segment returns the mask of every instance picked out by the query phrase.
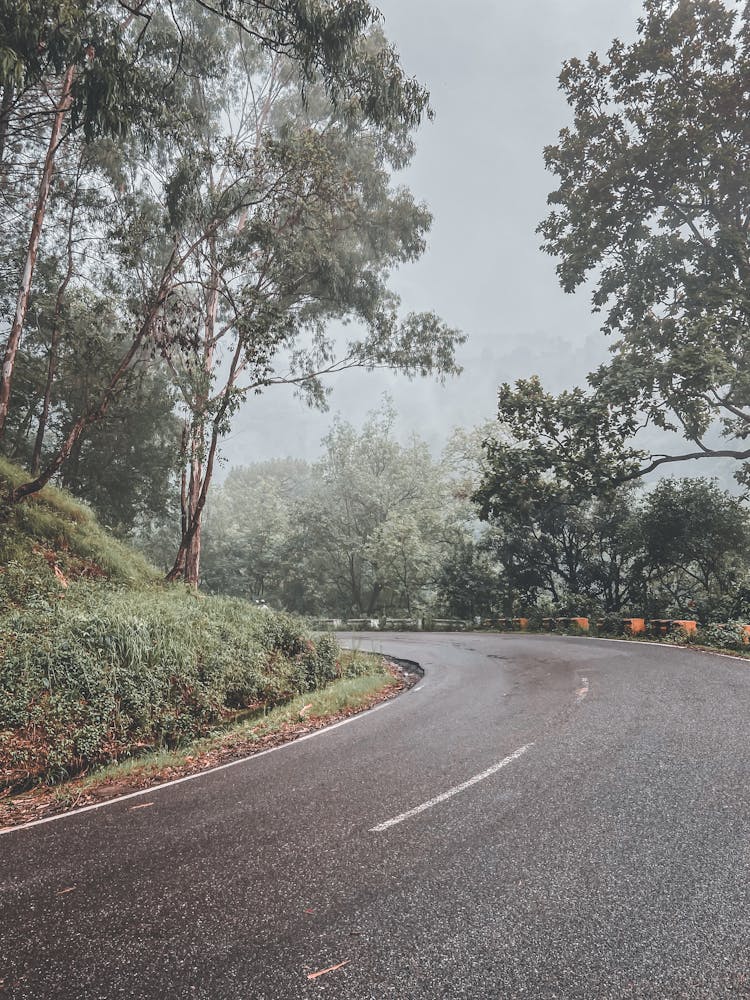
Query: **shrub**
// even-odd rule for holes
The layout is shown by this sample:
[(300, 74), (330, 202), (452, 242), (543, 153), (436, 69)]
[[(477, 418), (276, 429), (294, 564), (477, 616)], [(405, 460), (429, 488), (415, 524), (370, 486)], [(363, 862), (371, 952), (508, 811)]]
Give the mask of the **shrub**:
[(743, 641), (744, 635), (741, 622), (730, 622), (726, 623), (711, 623), (700, 628), (694, 640), (701, 644), (722, 649), (732, 649), (737, 650), (746, 648)]
[(174, 745), (218, 725), (230, 709), (275, 702), (326, 683), (338, 676), (339, 649), (329, 634), (313, 640), (292, 617), (260, 611), (237, 599), (200, 599), (178, 587), (145, 592), (116, 591), (97, 584), (73, 586), (63, 599), (12, 612), (0, 619), (0, 732), (0, 766), (14, 781), (25, 774), (55, 778), (144, 749)]

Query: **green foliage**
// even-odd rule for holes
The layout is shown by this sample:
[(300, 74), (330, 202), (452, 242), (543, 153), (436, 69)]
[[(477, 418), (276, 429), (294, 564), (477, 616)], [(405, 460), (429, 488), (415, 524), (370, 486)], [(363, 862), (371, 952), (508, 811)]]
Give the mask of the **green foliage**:
[(631, 609), (637, 616), (721, 620), (731, 615), (747, 571), (746, 551), (750, 542), (750, 520), (745, 504), (706, 479), (664, 480), (639, 497), (631, 486), (620, 486), (594, 499), (574, 475), (574, 483), (537, 472), (511, 481), (505, 479), (510, 463), (521, 462), (525, 444), (508, 439), (488, 444), (485, 475), (475, 495), (483, 519), (491, 526), (482, 543), (495, 561), (506, 614), (516, 613), (542, 599), (550, 601), (556, 615), (624, 614)]
[(490, 554), (486, 545), (478, 544), (468, 532), (459, 534), (450, 545), (440, 568), (437, 583), (439, 601), (450, 616), (470, 620), (477, 616), (490, 615), (498, 603), (500, 587), (497, 564)]
[(214, 590), (269, 600), (273, 604), (307, 614), (372, 617), (386, 610), (391, 616), (404, 612), (409, 618), (435, 599), (435, 582), (453, 531), (450, 521), (456, 510), (446, 475), (418, 437), (402, 445), (393, 434), (394, 413), (387, 402), (380, 411), (370, 414), (360, 430), (338, 419), (325, 439), (323, 459), (311, 467), (299, 462), (271, 462), (232, 471), (209, 506), (205, 538), (204, 569), (206, 583)]
[[(360, 664), (356, 657), (344, 657), (331, 635), (313, 639), (297, 620), (230, 598), (200, 598), (184, 588), (159, 586), (156, 572), (139, 556), (104, 532), (89, 510), (61, 491), (47, 488), (26, 504), (3, 509), (0, 524), (0, 773), (11, 783), (41, 777), (51, 779), (151, 747), (175, 745), (221, 723), (232, 710), (281, 701), (346, 676), (359, 676)], [(7, 483), (23, 475), (22, 471), (0, 459), (0, 477)]]
[(726, 623), (714, 623), (706, 625), (699, 629), (694, 638), (696, 643), (716, 648), (734, 650), (748, 650), (744, 640), (748, 638), (743, 630), (741, 622), (731, 621)]
[(747, 509), (739, 499), (728, 494), (711, 481), (703, 479), (662, 481), (648, 495), (638, 516), (644, 554), (644, 565), (647, 569), (652, 590), (661, 590), (662, 600), (675, 617), (696, 617), (702, 620), (725, 619), (730, 611), (732, 599), (743, 579), (747, 566), (745, 554), (750, 544), (750, 528)]
[(324, 441), (324, 458), (313, 468), (310, 492), (295, 512), (295, 531), (290, 538), (290, 555), (296, 554), (306, 607), (311, 612), (339, 610), (345, 617), (369, 617), (403, 611), (410, 617), (427, 601), (444, 548), (442, 530), (449, 507), (447, 483), (424, 443), (416, 437), (404, 446), (393, 435), (394, 412), (387, 402), (379, 412), (371, 412), (360, 431), (338, 419)]
[(294, 568), (294, 554), (289, 547), (290, 537), (294, 534), (297, 504), (303, 504), (310, 488), (310, 467), (303, 461), (278, 460), (232, 469), (210, 499), (203, 538), (203, 584), (210, 591), (257, 599), (264, 599), (276, 606), (297, 607)]
[[(157, 572), (138, 554), (106, 532), (97, 522), (90, 509), (75, 500), (63, 490), (47, 487), (28, 503), (11, 507), (0, 503), (0, 608), (16, 605), (24, 606), (32, 595), (47, 595), (60, 592), (61, 586), (56, 580), (53, 570), (55, 566), (67, 579), (90, 578), (105, 578), (115, 583), (133, 587), (147, 584), (157, 579)], [(0, 497), (10, 486), (25, 479), (24, 471), (0, 457)]]
[[(750, 8), (723, 0), (645, 0), (636, 40), (629, 45), (615, 39), (606, 54), (568, 60), (559, 80), (573, 119), (544, 154), (558, 185), (548, 198), (551, 211), (540, 227), (546, 251), (557, 258), (560, 284), (568, 293), (593, 280), (592, 305), (603, 314), (603, 331), (615, 337), (612, 359), (589, 376), (589, 387), (556, 397), (541, 393), (538, 383), (526, 382), (501, 388), (499, 419), (514, 421), (516, 437), (533, 442), (527, 459), (533, 475), (558, 474), (573, 480), (575, 470), (585, 484), (640, 475), (669, 462), (720, 456), (743, 460), (750, 458), (750, 378), (746, 361), (750, 346), (747, 222), (750, 210), (747, 177), (750, 136), (747, 130), (746, 84), (750, 67)], [(694, 446), (658, 454), (643, 450), (636, 434), (646, 425), (678, 433)]]
[(48, 608), (21, 610), (3, 617), (0, 627), (0, 710), (0, 758), (5, 757), (4, 767), (16, 776), (25, 772), (52, 778), (149, 747), (173, 746), (220, 723), (229, 709), (275, 702), (324, 684), (338, 676), (338, 647), (329, 636), (316, 641), (302, 633), (299, 623), (283, 616), (255, 610), (243, 602), (230, 599), (198, 599), (179, 589), (125, 592), (81, 584)]

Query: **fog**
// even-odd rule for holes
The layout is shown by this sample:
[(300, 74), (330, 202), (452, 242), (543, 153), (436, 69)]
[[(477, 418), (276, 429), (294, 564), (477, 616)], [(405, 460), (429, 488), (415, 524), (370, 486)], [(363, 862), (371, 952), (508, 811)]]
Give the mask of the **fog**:
[[(435, 217), (427, 252), (419, 262), (402, 268), (393, 281), (406, 310), (433, 309), (469, 336), (459, 355), (464, 374), (443, 384), (380, 373), (348, 372), (335, 378), (329, 407), (356, 423), (388, 392), (396, 403), (401, 433), (416, 430), (439, 450), (454, 425), (473, 425), (494, 415), (497, 385), (536, 373), (555, 391), (583, 382), (587, 371), (606, 357), (607, 345), (590, 310), (587, 292), (566, 296), (557, 285), (553, 260), (541, 253), (535, 228), (546, 212), (546, 198), (555, 181), (544, 169), (542, 151), (571, 116), (556, 84), (563, 59), (606, 49), (613, 37), (633, 38), (641, 4), (634, 0), (541, 0), (521, 4), (484, 0), (380, 0), (387, 36), (398, 46), (405, 68), (429, 87), (437, 117), (420, 130), (416, 160), (398, 179), (429, 205)], [(252, 397), (239, 413), (223, 449), (229, 466), (280, 456), (314, 458), (332, 415), (311, 411), (285, 387), (273, 387), (263, 397)]]

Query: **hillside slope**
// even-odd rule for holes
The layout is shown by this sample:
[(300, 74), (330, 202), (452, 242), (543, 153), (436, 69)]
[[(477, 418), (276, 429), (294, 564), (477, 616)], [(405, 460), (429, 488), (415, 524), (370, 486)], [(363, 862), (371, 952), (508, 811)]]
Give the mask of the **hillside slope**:
[[(17, 790), (40, 780), (57, 780), (99, 764), (196, 737), (250, 708), (268, 706), (362, 669), (356, 660), (344, 659), (332, 637), (312, 637), (294, 618), (257, 609), (239, 599), (204, 598), (177, 585), (167, 587), (143, 558), (112, 537), (98, 524), (92, 513), (61, 490), (47, 489), (38, 497), (11, 508), (0, 503), (0, 790)], [(0, 495), (23, 473), (7, 463), (0, 462)]]

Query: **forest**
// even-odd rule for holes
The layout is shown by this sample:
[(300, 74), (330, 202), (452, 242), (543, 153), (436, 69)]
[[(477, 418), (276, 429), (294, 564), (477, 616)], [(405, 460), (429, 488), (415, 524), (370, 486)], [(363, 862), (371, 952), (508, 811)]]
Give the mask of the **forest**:
[[(652, 82), (654, 37), (661, 41), (661, 65), (689, 50), (678, 86), (687, 88), (715, 34), (728, 44), (702, 72), (716, 99), (705, 103), (704, 116), (740, 113), (722, 97), (727, 61), (741, 74), (744, 45), (722, 4), (696, 9), (688, 20), (656, 0), (646, 4), (638, 42), (613, 49), (608, 65), (570, 60), (559, 77), (574, 123), (544, 155), (559, 183), (539, 231), (566, 291), (599, 274), (592, 302), (618, 340), (612, 362), (590, 375), (587, 388), (549, 395), (535, 377), (500, 386), (497, 417), (476, 428), (455, 428), (442, 453), (396, 430), (396, 414), (387, 397), (359, 427), (334, 413), (316, 461), (285, 458), (221, 467), (222, 445), (239, 411), (262, 393), (292, 391), (310, 406), (325, 410), (332, 378), (355, 368), (442, 379), (460, 377), (459, 353), (467, 337), (431, 311), (404, 312), (392, 281), (395, 271), (424, 255), (432, 213), (398, 179), (415, 155), (417, 130), (433, 113), (427, 89), (404, 71), (376, 8), (367, 3), (140, 3), (82, 2), (3, 5), (4, 47), (0, 53), (0, 212), (6, 237), (0, 250), (0, 305), (5, 329), (0, 397), (0, 445), (5, 465), (4, 518), (54, 483), (88, 505), (113, 536), (139, 549), (171, 580), (208, 594), (228, 594), (303, 615), (354, 618), (610, 613), (723, 620), (746, 616), (748, 519), (740, 488), (728, 491), (708, 477), (643, 479), (665, 463), (705, 457), (743, 458), (745, 376), (736, 361), (746, 323), (733, 288), (743, 265), (727, 249), (744, 193), (722, 185), (709, 132), (701, 132), (702, 175), (686, 167), (678, 152), (696, 138), (684, 110), (674, 105), (660, 135), (673, 152), (661, 165), (671, 191), (650, 180), (657, 136), (642, 125), (655, 115), (657, 90), (628, 91), (626, 72)], [(636, 437), (645, 425), (684, 435), (699, 451), (658, 455), (643, 450)], [(642, 178), (643, 202), (616, 200), (624, 172)], [(621, 146), (620, 160), (602, 152), (602, 137)], [(596, 95), (604, 111), (591, 121), (584, 108)], [(613, 227), (610, 211), (631, 228)], [(594, 190), (584, 166), (600, 178)]]

